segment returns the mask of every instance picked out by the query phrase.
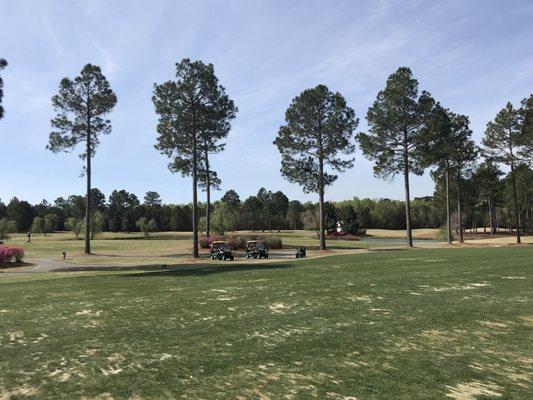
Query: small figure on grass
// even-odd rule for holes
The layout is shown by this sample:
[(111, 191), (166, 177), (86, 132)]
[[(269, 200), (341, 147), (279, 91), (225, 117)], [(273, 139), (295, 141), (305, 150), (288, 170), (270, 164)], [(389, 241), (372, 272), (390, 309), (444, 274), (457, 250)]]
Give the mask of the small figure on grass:
[(27, 238), (26, 239), (26, 243), (31, 243), (31, 233), (29, 230), (26, 234)]

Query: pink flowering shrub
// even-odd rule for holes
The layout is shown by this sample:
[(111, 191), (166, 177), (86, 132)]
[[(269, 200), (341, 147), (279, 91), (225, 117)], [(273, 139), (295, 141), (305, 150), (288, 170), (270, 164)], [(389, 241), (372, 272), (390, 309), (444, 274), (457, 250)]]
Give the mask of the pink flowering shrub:
[(6, 265), (12, 263), (20, 263), (24, 255), (24, 249), (19, 247), (3, 245), (0, 245), (0, 265)]

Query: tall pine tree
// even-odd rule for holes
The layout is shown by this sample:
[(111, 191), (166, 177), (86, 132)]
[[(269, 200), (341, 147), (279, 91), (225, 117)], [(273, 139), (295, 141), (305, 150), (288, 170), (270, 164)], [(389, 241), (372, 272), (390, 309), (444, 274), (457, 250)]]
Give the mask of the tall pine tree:
[(517, 243), (521, 243), (521, 233), (520, 212), (519, 208), (515, 174), (514, 172), (517, 165), (526, 160), (527, 138), (527, 131), (522, 127), (523, 117), (519, 109), (514, 108), (510, 101), (503, 109), (499, 111), (494, 120), (488, 123), (482, 143), (484, 147), (484, 152), (487, 158), (506, 165), (510, 167), (511, 171), (511, 178), (513, 205), (514, 221), (516, 228), (516, 239)]
[(434, 102), (425, 90), (419, 97), (418, 90), (418, 81), (413, 78), (411, 70), (406, 67), (401, 67), (387, 79), (386, 88), (378, 93), (376, 101), (368, 110), (367, 117), (369, 133), (359, 133), (359, 143), (364, 155), (369, 159), (375, 161), (374, 168), (374, 175), (386, 179), (402, 173), (404, 178), (405, 202), (406, 237), (409, 248), (413, 246), (411, 227), (411, 220), (409, 174), (413, 173), (419, 175), (423, 174), (423, 166), (416, 152), (417, 148), (422, 142), (422, 135), (428, 116), (432, 110)]
[(206, 183), (209, 176), (208, 169), (203, 160), (202, 135), (207, 135), (209, 144), (217, 143), (213, 127), (226, 126), (235, 115), (237, 109), (227, 95), (224, 87), (219, 84), (212, 64), (205, 64), (199, 60), (193, 62), (188, 59), (184, 59), (176, 65), (176, 79), (155, 86), (152, 98), (158, 118), (157, 130), (158, 134), (156, 148), (171, 159), (169, 169), (173, 172), (178, 172), (185, 176), (192, 175), (192, 201), (193, 257), (199, 258), (198, 243), (198, 208), (197, 191), (200, 174), (203, 166), (206, 173)]
[(49, 144), (45, 147), (55, 153), (62, 151), (69, 152), (79, 143), (84, 143), (85, 147), (79, 157), (87, 162), (84, 169), (87, 182), (87, 189), (85, 203), (85, 254), (91, 254), (90, 243), (91, 221), (92, 212), (91, 207), (91, 160), (99, 143), (99, 135), (111, 133), (111, 124), (109, 120), (104, 118), (115, 106), (117, 99), (108, 82), (98, 66), (87, 64), (82, 70), (79, 76), (73, 79), (63, 78), (60, 83), (59, 93), (52, 98), (52, 102), (56, 115), (51, 121), (52, 131), (49, 136)]
[(339, 92), (333, 93), (324, 85), (319, 85), (315, 88), (306, 90), (293, 100), (285, 115), (286, 124), (280, 127), (275, 142), (282, 156), (281, 167), (281, 173), (287, 179), (302, 186), (304, 191), (318, 193), (319, 199), (319, 228), (320, 250), (326, 250), (324, 212), (324, 197), (325, 187), (332, 184), (338, 177), (330, 171), (341, 172), (353, 166), (353, 160), (352, 155), (355, 149), (354, 140), (354, 131), (358, 124), (354, 110), (348, 106), (344, 97)]

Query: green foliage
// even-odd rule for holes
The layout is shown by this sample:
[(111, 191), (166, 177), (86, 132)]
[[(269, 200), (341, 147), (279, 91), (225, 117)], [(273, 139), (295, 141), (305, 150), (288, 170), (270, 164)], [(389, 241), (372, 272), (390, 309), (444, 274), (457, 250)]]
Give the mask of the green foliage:
[(215, 204), (212, 219), (212, 227), (218, 234), (222, 235), (229, 231), (235, 230), (236, 226), (237, 218), (237, 214), (231, 208), (227, 203), (221, 201)]
[(43, 218), (39, 217), (35, 217), (33, 220), (31, 228), (31, 232), (34, 233), (43, 233), (44, 231), (44, 222)]
[(11, 221), (6, 218), (0, 218), (0, 241), (4, 241), (10, 238), (9, 233), (15, 232), (16, 228), (15, 223)]
[(100, 211), (99, 213), (98, 211), (93, 214), (91, 219), (90, 220), (90, 236), (91, 240), (95, 238), (95, 237), (103, 234), (104, 224), (104, 216)]
[(43, 232), (45, 235), (48, 233), (56, 231), (58, 227), (59, 219), (58, 215), (54, 214), (46, 214), (43, 220)]
[(360, 133), (358, 137), (362, 153), (370, 160), (375, 161), (374, 172), (377, 177), (386, 178), (392, 177), (399, 173), (404, 173), (405, 166), (409, 172), (419, 175), (423, 173), (423, 160), (419, 156), (416, 148), (424, 132), (425, 123), (435, 104), (429, 93), (423, 91), (419, 97), (418, 92), (418, 81), (413, 78), (411, 70), (405, 67), (401, 67), (388, 78), (385, 89), (379, 92), (376, 100), (369, 109), (366, 117), (369, 127), (368, 133)]
[(137, 222), (136, 224), (140, 231), (144, 233), (145, 238), (149, 236), (149, 233), (155, 231), (157, 228), (157, 224), (155, 220), (153, 219), (148, 220), (146, 217), (141, 217)]
[(73, 232), (77, 240), (79, 236), (83, 230), (84, 226), (83, 224), (83, 220), (77, 219), (79, 218), (70, 217), (66, 220), (65, 224), (65, 228)]
[(289, 228), (294, 230), (301, 229), (302, 227), (301, 212), (302, 214), (303, 208), (302, 203), (296, 200), (293, 200), (288, 203), (287, 213), (286, 217)]
[(357, 214), (352, 206), (348, 204), (344, 204), (337, 208), (337, 219), (342, 225), (342, 232), (350, 234), (356, 234), (360, 231), (361, 227), (358, 221)]
[[(0, 119), (2, 119), (4, 115), (4, 109), (2, 105), (2, 101), (4, 93), (3, 88), (3, 80), (1, 76), (0, 77)], [(1, 58), (0, 59), (0, 71), (4, 69), (7, 65), (7, 61), (5, 59)]]
[(18, 230), (26, 232), (31, 229), (32, 223), (35, 216), (35, 212), (32, 206), (26, 201), (22, 200), (22, 201), (15, 197), (11, 199), (11, 200), (7, 206), (6, 214), (8, 219), (14, 221), (15, 225)]
[(114, 190), (109, 197), (107, 215), (108, 224), (110, 230), (115, 232), (118, 231), (129, 232), (135, 230), (136, 222), (138, 219), (136, 213), (140, 203), (136, 195), (125, 190), (119, 190), (121, 191)]
[(151, 207), (159, 206), (162, 204), (162, 200), (158, 192), (152, 191), (147, 191), (144, 197), (144, 205)]
[[(318, 192), (320, 188), (331, 184), (337, 179), (337, 175), (325, 171), (326, 166), (335, 171), (341, 172), (353, 166), (352, 155), (355, 149), (353, 142), (353, 132), (358, 124), (354, 111), (347, 105), (344, 97), (339, 93), (333, 93), (324, 85), (319, 85), (315, 88), (305, 90), (293, 100), (285, 115), (286, 124), (280, 127), (277, 138), (274, 143), (278, 148), (282, 157), (281, 173), (287, 179), (302, 186), (305, 192)], [(349, 158), (340, 157), (346, 154)]]
[[(60, 83), (59, 93), (52, 98), (52, 102), (56, 115), (50, 122), (54, 130), (50, 133), (49, 142), (46, 148), (55, 153), (62, 151), (69, 151), (79, 143), (89, 141), (89, 151), (92, 158), (99, 143), (99, 134), (109, 134), (111, 130), (111, 122), (103, 118), (115, 107), (117, 99), (108, 82), (98, 66), (87, 64), (78, 76), (72, 80), (68, 78), (63, 78)], [(87, 156), (87, 148), (79, 155), (84, 160)]]

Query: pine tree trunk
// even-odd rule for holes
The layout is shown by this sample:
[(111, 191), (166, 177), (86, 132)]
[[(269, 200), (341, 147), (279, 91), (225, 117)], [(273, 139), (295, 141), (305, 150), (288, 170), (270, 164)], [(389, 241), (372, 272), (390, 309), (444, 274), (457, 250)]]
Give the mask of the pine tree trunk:
[(490, 234), (493, 235), (496, 233), (496, 230), (494, 222), (494, 212), (491, 198), (489, 197), (488, 199), (489, 215), (490, 230)]
[(206, 211), (206, 236), (209, 237), (210, 235), (210, 210), (211, 206), (210, 197), (210, 173), (209, 166), (208, 153), (206, 148), (205, 152), (206, 174), (206, 198), (207, 202)]
[(90, 235), (91, 219), (91, 138), (90, 115), (90, 109), (88, 109), (87, 114), (87, 118), (86, 125), (87, 123), (86, 140), (86, 151), (87, 155), (86, 160), (86, 177), (87, 179), (86, 186), (87, 193), (86, 193), (85, 216), (85, 254), (91, 254)]
[[(514, 171), (514, 164), (515, 163), (511, 162), (511, 173), (513, 192), (514, 206), (516, 226), (516, 240), (517, 244), (521, 244), (521, 229), (520, 225), (521, 225), (519, 208), (518, 204), (518, 200), (516, 184), (516, 179)], [(512, 153), (511, 151), (511, 155), (512, 157)]]
[(462, 208), (461, 187), (461, 183), (460, 172), (458, 172), (457, 175), (457, 201), (458, 223), (458, 227), (459, 241), (460, 243), (464, 243), (463, 231), (462, 222)]
[(326, 250), (326, 242), (324, 228), (325, 230), (324, 217), (324, 188), (323, 173), (324, 175), (323, 166), (323, 161), (322, 154), (319, 154), (319, 189), (319, 227), (320, 231), (319, 235), (320, 245), (320, 250)]
[(449, 169), (448, 160), (446, 160), (445, 181), (446, 179), (445, 185), (446, 183), (446, 204), (447, 210), (446, 208), (447, 216), (447, 243), (451, 245), (452, 243), (452, 235), (451, 214), (450, 198), (449, 181)]
[(198, 241), (198, 214), (197, 191), (197, 136), (195, 122), (194, 110), (192, 115), (193, 121), (193, 137), (192, 176), (193, 205), (192, 210), (192, 218), (193, 240), (193, 258), (199, 258)]
[(406, 239), (408, 247), (413, 247), (413, 243), (411, 225), (410, 195), (409, 180), (409, 174), (408, 153), (407, 132), (404, 132), (404, 136), (403, 167), (404, 178), (405, 198), (406, 229)]

